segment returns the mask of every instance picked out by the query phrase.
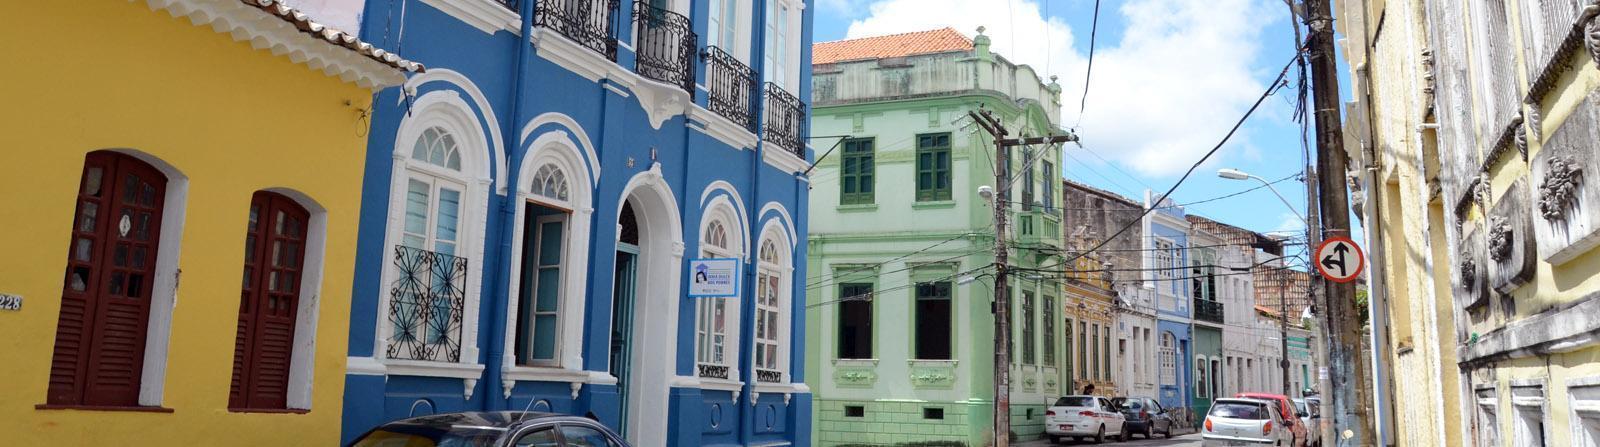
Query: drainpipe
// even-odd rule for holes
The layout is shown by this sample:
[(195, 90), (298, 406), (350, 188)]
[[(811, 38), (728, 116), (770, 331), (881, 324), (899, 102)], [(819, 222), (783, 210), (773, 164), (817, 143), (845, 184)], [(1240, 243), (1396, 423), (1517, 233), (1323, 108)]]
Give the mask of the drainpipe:
[[(762, 135), (766, 122), (766, 102), (762, 96), (764, 89), (764, 79), (754, 79), (756, 88), (752, 95), (757, 106), (752, 109), (757, 113), (756, 144), (750, 165), (751, 205), (746, 211), (750, 216), (752, 238), (746, 243), (752, 249), (746, 253), (759, 259), (759, 223), (761, 205), (760, 184), (760, 168), (764, 161), (766, 143)], [(746, 406), (737, 402), (742, 421), (739, 433), (739, 442), (748, 446), (754, 436), (755, 414), (755, 366), (749, 358), (751, 350), (741, 347), (739, 361), (748, 367), (743, 369), (745, 388), (743, 396), (749, 396), (750, 405)], [(751, 12), (756, 15), (752, 20), (752, 65), (765, 60), (765, 36), (767, 9), (770, 3), (777, 0), (764, 0)], [(754, 293), (750, 293), (750, 305), (741, 310), (741, 331), (749, 336), (741, 338), (741, 345), (754, 345)], [(754, 264), (745, 265), (746, 284), (753, 284), (756, 276)], [(764, 65), (761, 70), (755, 70), (760, 76), (766, 77)]]
[(500, 175), (511, 184), (501, 202), (500, 213), (502, 225), (496, 236), (501, 246), (495, 264), (497, 272), (503, 272), (492, 285), (493, 292), (487, 302), (489, 306), (480, 306), (480, 312), (491, 311), (487, 358), (485, 362), (485, 400), (488, 410), (503, 410), (509, 407), (509, 398), (505, 397), (510, 390), (504, 388), (503, 379), (506, 328), (511, 315), (499, 311), (507, 309), (509, 284), (504, 278), (510, 278), (509, 261), (513, 255), (513, 236), (517, 206), (516, 182), (520, 182), (510, 168), (510, 162), (521, 149), (521, 142), (518, 138), (517, 127), (523, 120), (521, 97), (526, 93), (524, 74), (526, 70), (526, 59), (531, 45), (528, 41), (532, 32), (532, 20), (536, 0), (522, 0), (519, 9), (521, 17), (521, 32), (517, 39), (516, 63), (512, 79), (513, 83), (510, 118), (502, 126), (503, 142), (511, 147), (507, 152), (506, 166), (502, 166)]

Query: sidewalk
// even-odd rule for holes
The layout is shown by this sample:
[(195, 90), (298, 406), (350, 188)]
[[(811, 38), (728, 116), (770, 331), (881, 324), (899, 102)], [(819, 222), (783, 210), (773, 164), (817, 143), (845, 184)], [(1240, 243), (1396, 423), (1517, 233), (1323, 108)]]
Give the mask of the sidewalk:
[[(1055, 445), (1089, 445), (1093, 442), (1086, 442), (1080, 443), (1069, 439), (1063, 440), (1061, 444), (1051, 444), (1048, 439), (1034, 439), (1036, 440), (1022, 441), (1010, 444), (1017, 447), (1045, 447)], [(1176, 438), (1197, 433), (1197, 430), (1193, 428), (1174, 428), (1172, 435), (1174, 437), (1173, 441), (1185, 441)], [(1133, 445), (1149, 445), (1141, 435), (1137, 435), (1132, 437), (1129, 441), (1135, 441)], [(1164, 441), (1167, 439), (1158, 433), (1153, 440), (1158, 441)], [(1108, 438), (1106, 444), (1119, 444)], [(1163, 442), (1159, 442), (1155, 444), (1163, 445), (1168, 444)]]

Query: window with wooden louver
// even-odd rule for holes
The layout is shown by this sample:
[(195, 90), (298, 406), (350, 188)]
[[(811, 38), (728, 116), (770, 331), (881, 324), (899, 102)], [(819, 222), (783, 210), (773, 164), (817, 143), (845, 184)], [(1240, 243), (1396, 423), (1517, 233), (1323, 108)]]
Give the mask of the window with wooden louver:
[(155, 168), (126, 154), (104, 151), (87, 154), (73, 222), (47, 396), (48, 405), (129, 407), (138, 405), (151, 300), (167, 178)]
[(242, 285), (229, 402), (229, 408), (235, 411), (286, 409), (291, 362), (304, 261), (309, 212), (287, 197), (273, 192), (257, 191), (252, 198), (249, 210), (249, 225), (246, 238)]

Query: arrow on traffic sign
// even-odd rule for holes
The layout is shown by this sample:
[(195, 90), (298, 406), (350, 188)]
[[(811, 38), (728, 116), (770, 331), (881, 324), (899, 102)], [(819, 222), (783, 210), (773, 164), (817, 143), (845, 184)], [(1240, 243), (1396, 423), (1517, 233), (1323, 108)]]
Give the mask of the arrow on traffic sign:
[(1321, 262), (1324, 267), (1330, 269), (1337, 265), (1339, 269), (1339, 277), (1347, 276), (1346, 271), (1345, 255), (1349, 250), (1348, 246), (1342, 243), (1336, 242), (1332, 249), (1336, 254), (1325, 257)]

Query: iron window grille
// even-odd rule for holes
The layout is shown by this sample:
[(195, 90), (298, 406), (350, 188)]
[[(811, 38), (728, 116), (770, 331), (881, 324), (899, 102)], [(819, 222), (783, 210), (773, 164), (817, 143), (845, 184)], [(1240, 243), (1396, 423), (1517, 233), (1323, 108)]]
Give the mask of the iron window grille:
[(677, 86), (689, 93), (693, 98), (695, 87), (694, 56), (697, 45), (697, 34), (692, 31), (692, 24), (689, 18), (677, 13), (651, 5), (647, 0), (636, 0), (634, 4), (633, 19), (636, 26), (636, 72), (645, 77)]
[(706, 64), (706, 83), (709, 94), (707, 101), (710, 110), (728, 119), (748, 131), (755, 133), (757, 124), (756, 116), (758, 91), (756, 85), (756, 74), (754, 70), (720, 48), (709, 45), (701, 54)]
[(774, 83), (768, 81), (765, 85), (766, 98), (765, 139), (773, 143), (799, 158), (805, 159), (804, 129), (805, 117), (804, 106), (799, 99)]
[(387, 356), (392, 359), (460, 362), (462, 319), (468, 259), (400, 245), (394, 248), (394, 265), (399, 270), (398, 277), (391, 286), (388, 319), (396, 331), (388, 341)]
[(756, 369), (756, 379), (758, 382), (769, 383), (783, 383), (783, 375), (780, 371), (761, 369)]
[[(617, 41), (616, 34), (619, 5), (619, 0), (538, 0), (535, 11), (534, 26), (553, 30), (571, 40), (604, 56), (613, 63), (617, 58)], [(514, 5), (520, 0), (496, 0), (515, 9)]]

